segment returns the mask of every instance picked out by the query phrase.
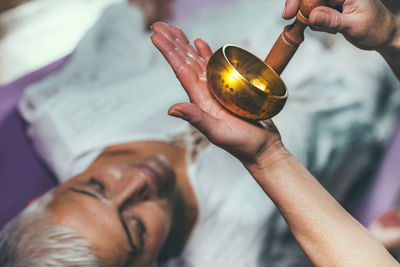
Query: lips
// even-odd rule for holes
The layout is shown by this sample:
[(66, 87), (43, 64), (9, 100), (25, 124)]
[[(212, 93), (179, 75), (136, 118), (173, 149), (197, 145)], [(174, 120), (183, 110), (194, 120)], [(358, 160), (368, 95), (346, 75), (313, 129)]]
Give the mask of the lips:
[(158, 173), (152, 168), (148, 165), (143, 163), (136, 166), (136, 167), (152, 179), (155, 184), (156, 184), (158, 188), (161, 188), (163, 183), (163, 179), (161, 178), (159, 173)]
[(159, 193), (160, 193), (173, 186), (175, 179), (175, 174), (174, 170), (168, 160), (164, 156), (159, 155), (153, 156), (140, 163), (138, 163), (135, 167), (149, 177), (150, 177), (156, 186)]

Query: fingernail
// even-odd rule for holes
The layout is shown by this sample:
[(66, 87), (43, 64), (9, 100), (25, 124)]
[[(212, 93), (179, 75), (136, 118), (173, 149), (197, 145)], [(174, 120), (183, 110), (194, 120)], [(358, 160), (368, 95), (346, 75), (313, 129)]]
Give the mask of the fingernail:
[(320, 11), (321, 12), (318, 12), (315, 18), (314, 23), (315, 26), (325, 26), (327, 24), (328, 20), (328, 14), (324, 12)]
[(183, 118), (184, 116), (185, 115), (181, 112), (176, 110), (169, 110), (168, 113), (168, 115), (180, 118)]
[(285, 4), (284, 9), (282, 14), (282, 18), (284, 18), (286, 13), (287, 3), (287, 1), (285, 1)]

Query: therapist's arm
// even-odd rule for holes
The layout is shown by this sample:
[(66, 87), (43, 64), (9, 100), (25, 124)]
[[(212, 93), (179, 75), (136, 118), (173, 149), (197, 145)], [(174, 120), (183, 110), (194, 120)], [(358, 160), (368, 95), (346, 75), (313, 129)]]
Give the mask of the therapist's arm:
[[(311, 12), (309, 17), (310, 27), (315, 30), (333, 33), (341, 33), (351, 43), (359, 48), (366, 50), (374, 50), (380, 53), (390, 65), (396, 76), (400, 79), (400, 21), (384, 5), (380, 0), (333, 0), (331, 1), (325, 1), (327, 6), (317, 7)], [(285, 8), (282, 16), (286, 19), (291, 19), (297, 14), (301, 0), (286, 0)], [(394, 2), (399, 0), (390, 0)]]
[(381, 244), (374, 239), (367, 230), (352, 217), (321, 185), (307, 170), (303, 165), (299, 162), (282, 146), (258, 157), (255, 163), (243, 163), (261, 187), (276, 205), (288, 224), (294, 236), (314, 266), (361, 266), (365, 267), (382, 266), (398, 266), (398, 264)]
[(390, 44), (385, 47), (378, 50), (377, 50), (385, 59), (388, 63), (399, 80), (400, 80), (400, 29), (400, 25), (397, 33), (399, 36), (395, 39)]
[(373, 238), (368, 231), (345, 211), (304, 167), (288, 152), (282, 144), (279, 133), (271, 120), (257, 123), (246, 121), (234, 116), (219, 105), (209, 92), (205, 75), (206, 64), (212, 53), (207, 43), (199, 39), (195, 41), (196, 49), (191, 46), (182, 31), (176, 27), (157, 22), (153, 27), (152, 41), (168, 61), (189, 97), (191, 103), (180, 103), (171, 107), (169, 111), (170, 115), (184, 119), (196, 127), (208, 137), (210, 141), (224, 149), (239, 159), (266, 193), (274, 202), (286, 220), (297, 241), (315, 266), (344, 266), (349, 267), (360, 266), (364, 267), (389, 266), (399, 266), (382, 245)]

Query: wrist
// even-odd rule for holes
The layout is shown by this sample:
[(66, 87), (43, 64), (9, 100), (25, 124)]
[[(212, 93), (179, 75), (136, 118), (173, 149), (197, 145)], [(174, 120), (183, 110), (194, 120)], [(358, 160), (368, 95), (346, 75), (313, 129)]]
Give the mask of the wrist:
[(275, 142), (266, 149), (257, 154), (252, 161), (242, 161), (242, 163), (247, 170), (253, 175), (255, 175), (258, 173), (278, 168), (285, 162), (292, 157), (291, 153), (286, 149), (280, 140)]
[(392, 15), (393, 24), (388, 40), (383, 46), (377, 49), (377, 50), (385, 59), (390, 58), (394, 56), (399, 57), (400, 51), (400, 20)]

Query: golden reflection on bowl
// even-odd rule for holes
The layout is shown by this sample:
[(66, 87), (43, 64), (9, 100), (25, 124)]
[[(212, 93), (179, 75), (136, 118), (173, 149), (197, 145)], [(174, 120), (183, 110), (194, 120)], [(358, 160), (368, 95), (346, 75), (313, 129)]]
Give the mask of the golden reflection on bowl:
[(220, 104), (233, 113), (241, 117), (252, 120), (262, 120), (271, 118), (280, 112), (284, 105), (288, 96), (288, 92), (286, 87), (280, 76), (260, 59), (243, 49), (233, 45), (225, 45), (215, 52), (208, 62), (207, 69), (207, 79), (211, 92)]

